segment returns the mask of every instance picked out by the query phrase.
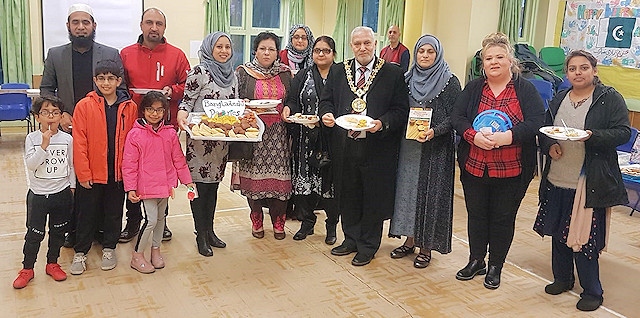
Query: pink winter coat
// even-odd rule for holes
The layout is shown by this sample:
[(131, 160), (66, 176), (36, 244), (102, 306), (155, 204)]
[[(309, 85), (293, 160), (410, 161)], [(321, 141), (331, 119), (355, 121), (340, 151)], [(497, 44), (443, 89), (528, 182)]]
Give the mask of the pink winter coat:
[(160, 198), (170, 197), (172, 188), (178, 187), (178, 178), (182, 184), (192, 183), (192, 179), (175, 130), (171, 125), (161, 125), (158, 131), (154, 131), (151, 125), (146, 125), (142, 119), (138, 119), (127, 136), (125, 144), (122, 166), (124, 190), (129, 191), (135, 190), (141, 199)]

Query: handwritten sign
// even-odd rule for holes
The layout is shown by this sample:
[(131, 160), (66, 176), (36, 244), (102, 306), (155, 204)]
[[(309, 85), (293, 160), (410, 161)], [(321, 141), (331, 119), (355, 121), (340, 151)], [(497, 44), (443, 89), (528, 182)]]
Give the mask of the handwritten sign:
[(243, 100), (239, 99), (216, 100), (214, 99), (203, 99), (203, 107), (204, 111), (208, 117), (212, 118), (217, 116), (232, 115), (238, 117), (244, 113), (245, 105)]
[(609, 1), (567, 1), (560, 46), (564, 49), (566, 55), (573, 50), (581, 49), (591, 52), (596, 58), (600, 64), (608, 66), (615, 65), (632, 68), (640, 68), (640, 25), (637, 21), (640, 16), (640, 2), (635, 0), (611, 0)]

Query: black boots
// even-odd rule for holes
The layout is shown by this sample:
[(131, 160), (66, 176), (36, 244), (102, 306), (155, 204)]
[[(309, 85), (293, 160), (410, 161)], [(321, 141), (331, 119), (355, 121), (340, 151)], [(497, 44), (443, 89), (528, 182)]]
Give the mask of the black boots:
[(501, 271), (502, 267), (499, 267), (495, 265), (489, 265), (488, 268), (487, 274), (486, 274), (484, 283), (484, 287), (488, 289), (497, 289), (500, 285)]
[(140, 229), (140, 221), (127, 221), (126, 225), (124, 229), (120, 234), (118, 242), (121, 243), (125, 243), (130, 241), (139, 233)]
[(199, 253), (204, 256), (207, 257), (213, 256), (213, 252), (207, 240), (207, 233), (203, 231), (198, 233), (196, 237), (196, 241)]
[(337, 239), (336, 232), (336, 224), (326, 224), (326, 235), (325, 242), (327, 245), (331, 245), (335, 244)]
[(456, 279), (461, 280), (469, 280), (473, 279), (477, 275), (482, 275), (486, 274), (486, 265), (484, 260), (479, 260), (473, 259), (462, 269), (456, 273)]
[(217, 237), (214, 231), (212, 230), (208, 230), (206, 234), (207, 234), (207, 242), (210, 246), (218, 248), (224, 248), (226, 247), (226, 243)]

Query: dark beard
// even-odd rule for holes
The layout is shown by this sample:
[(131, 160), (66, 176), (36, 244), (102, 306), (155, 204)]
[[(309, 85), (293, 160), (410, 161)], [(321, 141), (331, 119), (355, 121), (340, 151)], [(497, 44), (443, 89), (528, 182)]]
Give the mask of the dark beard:
[(70, 31), (68, 31), (68, 35), (69, 39), (74, 47), (87, 48), (91, 47), (93, 45), (95, 38), (95, 31), (94, 29), (90, 35), (86, 37), (82, 36), (73, 36)]

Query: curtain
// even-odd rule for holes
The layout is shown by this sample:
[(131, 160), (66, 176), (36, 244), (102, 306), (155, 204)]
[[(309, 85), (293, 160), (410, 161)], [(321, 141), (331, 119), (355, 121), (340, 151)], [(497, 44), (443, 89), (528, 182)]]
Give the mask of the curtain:
[(2, 61), (4, 82), (14, 82), (32, 84), (32, 77), (33, 75), (32, 68), (29, 4), (27, 0), (0, 0), (0, 36), (1, 56)]
[[(304, 4), (305, 0), (290, 0), (289, 11), (289, 23), (290, 25), (301, 24), (305, 24), (305, 8)], [(311, 42), (310, 45), (312, 44)]]
[(504, 33), (508, 36), (511, 43), (514, 44), (518, 42), (519, 35), (520, 15), (522, 0), (501, 0), (500, 5), (500, 14), (498, 24), (498, 30)]
[(391, 0), (380, 0), (380, 18), (379, 25), (378, 34), (386, 34), (387, 30), (391, 25), (395, 25), (399, 27), (401, 31), (403, 30), (404, 20), (405, 1)]
[(222, 31), (228, 33), (230, 29), (230, 4), (229, 0), (206, 0), (205, 17), (205, 35), (214, 32), (218, 31)]
[(363, 0), (338, 0), (336, 23), (332, 36), (336, 44), (336, 61), (341, 61), (353, 57), (353, 52), (350, 47), (350, 35), (352, 30), (357, 26), (362, 26), (362, 20)]

